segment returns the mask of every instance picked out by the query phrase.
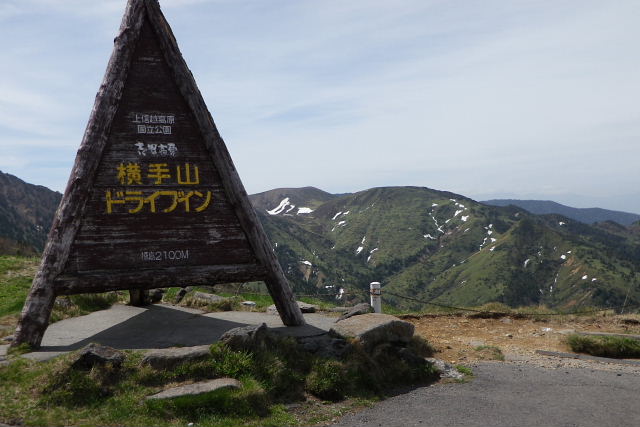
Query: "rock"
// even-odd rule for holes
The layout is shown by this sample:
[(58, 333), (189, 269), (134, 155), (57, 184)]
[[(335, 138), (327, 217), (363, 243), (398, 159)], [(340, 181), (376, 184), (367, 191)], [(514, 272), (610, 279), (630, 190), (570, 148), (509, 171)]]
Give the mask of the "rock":
[[(319, 310), (319, 307), (316, 305), (305, 303), (300, 301), (296, 301), (302, 313), (314, 313)], [(275, 304), (273, 304), (267, 308), (267, 313), (272, 314), (276, 314), (278, 313)]]
[(149, 290), (149, 298), (151, 303), (157, 303), (161, 301), (165, 292), (163, 289), (153, 289)]
[(229, 299), (229, 298), (219, 296), (219, 295), (212, 294), (201, 292), (195, 292), (193, 296), (194, 299), (208, 304), (211, 303), (215, 303), (225, 301)]
[(300, 337), (297, 341), (302, 347), (306, 351), (321, 357), (330, 358), (341, 358), (351, 347), (345, 339), (334, 337), (329, 334), (322, 334), (317, 336), (305, 337)]
[(190, 287), (184, 287), (179, 290), (176, 296), (175, 303), (175, 304), (179, 304), (187, 293), (191, 291), (193, 289)]
[(217, 379), (185, 385), (168, 389), (153, 395), (147, 397), (146, 400), (152, 400), (169, 399), (184, 396), (191, 396), (198, 395), (224, 389), (238, 389), (242, 388), (242, 384), (238, 380), (230, 378), (219, 378)]
[(358, 315), (366, 314), (372, 312), (372, 307), (367, 303), (360, 303), (350, 309), (341, 316), (339, 317), (338, 321), (344, 320), (351, 317)]
[(326, 311), (333, 312), (345, 313), (352, 309), (352, 307), (330, 307), (326, 309)]
[(147, 351), (141, 363), (144, 365), (148, 365), (156, 369), (170, 369), (184, 362), (204, 359), (211, 355), (208, 345), (199, 346), (151, 350)]
[(68, 296), (59, 296), (61, 297), (57, 297), (54, 303), (55, 306), (60, 308), (63, 309), (67, 309), (71, 308), (74, 304)]
[(113, 366), (119, 368), (122, 364), (125, 358), (125, 353), (110, 347), (95, 343), (91, 343), (80, 350), (75, 361), (71, 365), (71, 369), (89, 370), (95, 366), (100, 365), (105, 365), (109, 362)]
[(510, 318), (508, 317), (504, 317), (500, 319), (500, 322), (507, 324), (512, 324), (513, 322), (514, 321)]
[(377, 345), (384, 342), (394, 343), (407, 344), (413, 335), (414, 331), (414, 325), (390, 315), (375, 313), (369, 313), (348, 318), (335, 323), (330, 332), (344, 338), (352, 338), (361, 343), (368, 349), (371, 349)]
[(513, 335), (509, 333), (508, 333), (504, 335), (506, 336), (505, 337), (509, 338), (513, 338)]
[(262, 347), (268, 338), (269, 334), (268, 329), (265, 323), (260, 324), (262, 325), (251, 325), (232, 329), (226, 332), (221, 336), (220, 341), (235, 350), (248, 350)]
[(452, 365), (442, 360), (434, 358), (425, 358), (426, 361), (433, 364), (440, 373), (441, 378), (448, 378), (461, 379), (465, 376), (460, 372)]
[(256, 302), (252, 301), (243, 301), (242, 300), (241, 305), (252, 307), (255, 307), (257, 305)]

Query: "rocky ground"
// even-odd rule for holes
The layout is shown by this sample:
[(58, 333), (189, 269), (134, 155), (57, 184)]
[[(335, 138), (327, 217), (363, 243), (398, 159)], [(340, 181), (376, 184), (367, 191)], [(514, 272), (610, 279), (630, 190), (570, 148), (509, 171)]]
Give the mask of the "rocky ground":
[(612, 315), (587, 317), (553, 316), (538, 319), (505, 317), (494, 319), (475, 318), (467, 316), (440, 315), (405, 319), (411, 321), (416, 327), (416, 334), (421, 335), (434, 345), (439, 352), (435, 356), (453, 364), (469, 365), (479, 361), (496, 359), (496, 351), (490, 347), (498, 348), (503, 355), (506, 362), (550, 368), (567, 367), (583, 367), (640, 373), (640, 366), (629, 366), (538, 355), (535, 350), (547, 350), (561, 352), (571, 352), (564, 340), (568, 334), (576, 332), (605, 332), (629, 334), (640, 334), (640, 315)]

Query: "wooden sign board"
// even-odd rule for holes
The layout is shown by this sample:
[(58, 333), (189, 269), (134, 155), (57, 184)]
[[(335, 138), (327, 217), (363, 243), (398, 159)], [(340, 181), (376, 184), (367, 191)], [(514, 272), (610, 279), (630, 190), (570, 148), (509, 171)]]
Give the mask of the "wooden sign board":
[(260, 223), (255, 214), (229, 155), (156, 0), (129, 0), (119, 35), (68, 184), (46, 245), (41, 266), (24, 307), (13, 346), (24, 342), (39, 347), (56, 295), (219, 283), (250, 280), (265, 280), (285, 325), (302, 325), (304, 320)]

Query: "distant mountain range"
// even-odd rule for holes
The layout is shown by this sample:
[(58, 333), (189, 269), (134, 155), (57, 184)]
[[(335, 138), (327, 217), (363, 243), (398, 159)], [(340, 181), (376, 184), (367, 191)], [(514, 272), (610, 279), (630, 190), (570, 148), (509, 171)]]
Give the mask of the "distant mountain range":
[(61, 199), (62, 195), (45, 187), (27, 183), (12, 175), (0, 172), (0, 254), (25, 255), (37, 255), (42, 251), (56, 210)]
[[(636, 231), (640, 226), (627, 227), (610, 221), (591, 226), (558, 214), (534, 215), (516, 206), (499, 207), (482, 204), (457, 194), (425, 188), (405, 187), (376, 188), (351, 194), (336, 196), (308, 187), (301, 189), (278, 189), (250, 196), (267, 232), (276, 246), (277, 255), (295, 289), (307, 293), (331, 291), (343, 287), (349, 295), (345, 299), (361, 300), (367, 298), (368, 284), (372, 281), (382, 281), (386, 294), (383, 301), (407, 309), (421, 309), (425, 301), (472, 306), (497, 301), (513, 306), (543, 305), (567, 309), (590, 306), (620, 306), (640, 303), (640, 234)], [(410, 297), (414, 300), (394, 297), (391, 293)]]
[(598, 222), (611, 221), (627, 226), (640, 221), (640, 216), (639, 214), (596, 208), (575, 208), (563, 205), (552, 201), (533, 200), (497, 199), (480, 202), (482, 203), (495, 206), (507, 206), (511, 205), (520, 207), (534, 214), (559, 214), (572, 219), (588, 224), (593, 224)]
[[(334, 195), (312, 187), (277, 189), (249, 196), (251, 200), (290, 282), (297, 293), (338, 295), (344, 289), (343, 304), (367, 300), (369, 282), (376, 281), (383, 283), (385, 303), (404, 309), (420, 309), (425, 307), (424, 301), (471, 306), (497, 301), (513, 306), (543, 305), (567, 309), (591, 306), (606, 307), (635, 306), (640, 304), (640, 221), (628, 226), (612, 221), (607, 217), (592, 225), (558, 214), (535, 215), (518, 206), (496, 206), (480, 203), (457, 194), (418, 187), (391, 187), (375, 188), (351, 194)], [(0, 253), (31, 255), (41, 251), (61, 195), (44, 187), (31, 185), (13, 176), (0, 173)]]

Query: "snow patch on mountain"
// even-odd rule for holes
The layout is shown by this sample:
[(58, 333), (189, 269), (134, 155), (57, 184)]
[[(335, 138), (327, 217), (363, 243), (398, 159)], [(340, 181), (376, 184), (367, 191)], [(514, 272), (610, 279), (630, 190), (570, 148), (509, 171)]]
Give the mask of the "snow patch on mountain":
[(308, 214), (313, 212), (314, 211), (310, 208), (306, 207), (301, 207), (299, 208), (297, 213), (298, 215), (303, 214)]
[[(287, 196), (287, 198), (283, 199), (278, 206), (271, 210), (267, 210), (267, 213), (271, 215), (277, 215), (283, 212), (290, 204), (290, 200)], [(292, 205), (291, 204), (292, 208), (296, 206)]]

